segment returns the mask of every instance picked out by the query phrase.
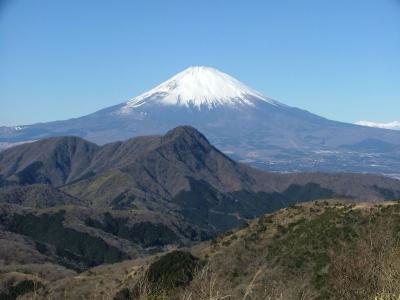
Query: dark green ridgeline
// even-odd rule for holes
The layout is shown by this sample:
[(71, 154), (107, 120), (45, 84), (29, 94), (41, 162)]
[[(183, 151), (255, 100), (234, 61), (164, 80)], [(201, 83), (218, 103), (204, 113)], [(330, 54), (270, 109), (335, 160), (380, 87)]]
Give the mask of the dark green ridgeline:
[(381, 194), (384, 198), (384, 199), (389, 201), (391, 200), (395, 200), (400, 199), (400, 192), (395, 190), (391, 189), (382, 188), (376, 185), (374, 185), (373, 188)]
[(65, 261), (61, 264), (66, 265), (65, 259), (76, 263), (68, 266), (77, 269), (81, 269), (105, 263), (113, 263), (129, 258), (116, 248), (109, 245), (99, 237), (95, 237), (83, 232), (77, 231), (71, 228), (64, 227), (63, 223), (64, 219), (65, 211), (62, 210), (53, 214), (44, 214), (38, 215), (30, 214), (22, 215), (14, 214), (10, 221), (6, 226), (8, 230), (20, 234), (30, 237), (37, 242), (37, 250), (41, 252), (48, 251), (46, 244), (53, 245), (56, 249), (56, 255)]
[(97, 228), (121, 238), (126, 239), (135, 243), (138, 243), (144, 247), (158, 247), (173, 243), (178, 241), (178, 237), (170, 228), (165, 225), (160, 223), (142, 222), (136, 223), (128, 227), (128, 218), (114, 217), (109, 212), (104, 213), (102, 223), (94, 219), (89, 219), (86, 221), (86, 225)]
[[(283, 193), (273, 193), (242, 191), (235, 192), (228, 194), (223, 194), (219, 192), (206, 182), (202, 180), (196, 180), (192, 178), (188, 178), (190, 182), (191, 190), (181, 192), (172, 200), (179, 206), (184, 217), (187, 221), (204, 228), (208, 228), (216, 234), (232, 229), (247, 220), (253, 219), (265, 213), (271, 213), (280, 209), (297, 203), (319, 199), (330, 198), (337, 196), (332, 190), (324, 188), (317, 184), (313, 183), (309, 183), (303, 186), (291, 184)], [(238, 214), (240, 219), (233, 215)]]

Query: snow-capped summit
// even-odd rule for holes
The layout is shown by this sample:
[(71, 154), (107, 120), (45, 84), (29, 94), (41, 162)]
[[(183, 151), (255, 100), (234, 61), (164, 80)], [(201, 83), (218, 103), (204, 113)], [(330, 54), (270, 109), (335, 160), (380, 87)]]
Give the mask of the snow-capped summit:
[(181, 106), (212, 109), (212, 108), (223, 105), (245, 105), (254, 106), (255, 101), (264, 101), (274, 105), (279, 105), (280, 103), (264, 96), (260, 93), (254, 90), (232, 77), (214, 68), (202, 66), (196, 66), (188, 68), (181, 72), (147, 92), (130, 100), (122, 107), (121, 112), (126, 113), (133, 109), (148, 103), (170, 105), (177, 105)]

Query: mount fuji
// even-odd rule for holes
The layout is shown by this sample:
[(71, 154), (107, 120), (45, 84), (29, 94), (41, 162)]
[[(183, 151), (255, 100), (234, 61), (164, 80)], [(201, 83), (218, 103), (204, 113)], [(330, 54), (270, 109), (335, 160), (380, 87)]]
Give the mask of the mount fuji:
[(221, 71), (208, 67), (190, 67), (145, 93), (122, 103), (82, 117), (67, 120), (12, 127), (0, 127), (0, 144), (7, 146), (52, 136), (69, 135), (79, 136), (99, 144), (103, 144), (142, 135), (162, 134), (179, 125), (190, 125), (200, 130), (214, 145), (233, 158), (271, 171), (341, 171), (377, 173), (400, 177), (400, 132), (392, 130), (355, 125), (329, 120), (304, 110), (289, 106), (267, 97)]

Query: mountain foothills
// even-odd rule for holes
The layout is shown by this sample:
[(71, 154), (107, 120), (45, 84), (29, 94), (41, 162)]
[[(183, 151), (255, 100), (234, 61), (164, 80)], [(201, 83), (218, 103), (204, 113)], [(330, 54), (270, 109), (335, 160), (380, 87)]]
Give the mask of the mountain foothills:
[(232, 158), (272, 171), (324, 171), (365, 172), (400, 177), (400, 132), (332, 121), (300, 109), (288, 106), (264, 96), (228, 75), (215, 69), (207, 67), (190, 67), (149, 91), (128, 101), (82, 117), (68, 120), (0, 128), (0, 144), (4, 148), (18, 143), (36, 140), (51, 136), (70, 135), (78, 136), (99, 144), (103, 144), (132, 137), (153, 134), (164, 134), (178, 125), (191, 125), (203, 132), (212, 143)]
[[(191, 246), (196, 243), (212, 239), (238, 226), (245, 226), (252, 219), (301, 202), (338, 197), (347, 202), (394, 200), (400, 198), (400, 181), (384, 176), (349, 173), (274, 173), (261, 171), (234, 161), (209, 143), (205, 136), (191, 126), (180, 126), (169, 131), (164, 135), (143, 136), (100, 146), (78, 137), (53, 137), (12, 147), (0, 153), (0, 291), (2, 297), (15, 297), (33, 290), (48, 293), (65, 293), (63, 297), (69, 299), (84, 298), (98, 288), (79, 287), (83, 280), (98, 270), (106, 273), (114, 268), (111, 264), (134, 259), (138, 269), (144, 270), (151, 254), (162, 251)], [(177, 261), (197, 268), (202, 260), (178, 252)], [(133, 281), (115, 283), (121, 274), (111, 280), (98, 281), (95, 286), (102, 285), (101, 290), (113, 282), (112, 292)], [(123, 267), (125, 279), (134, 277), (134, 271)], [(282, 243), (283, 248), (273, 250), (283, 255), (291, 246)], [(130, 286), (117, 297), (132, 293), (139, 292)], [(157, 275), (162, 265), (155, 268), (153, 281), (158, 282)], [(68, 285), (76, 281), (80, 283), (72, 290)], [(285, 239), (282, 235), (275, 240), (284, 243)], [(276, 265), (272, 258), (267, 267)], [(128, 261), (120, 263), (126, 266), (133, 263)], [(293, 222), (297, 219), (288, 218), (285, 222)], [(245, 273), (250, 277), (253, 268)], [(326, 270), (321, 267), (316, 274)], [(350, 238), (354, 232), (348, 232)]]
[(189, 248), (174, 249), (161, 255), (152, 255), (144, 258), (94, 267), (77, 275), (74, 271), (42, 265), (42, 269), (36, 269), (34, 275), (22, 273), (27, 270), (20, 266), (18, 272), (1, 274), (10, 294), (19, 295), (23, 294), (25, 298), (66, 299), (192, 299), (200, 300), (213, 299), (217, 300), (230, 299), (340, 299), (349, 300), (358, 299), (383, 300), (396, 299), (400, 293), (398, 283), (400, 268), (398, 236), (400, 207), (398, 203), (386, 202), (382, 204), (362, 203), (357, 204), (331, 200), (310, 202), (289, 207), (272, 214), (265, 215), (217, 238)]

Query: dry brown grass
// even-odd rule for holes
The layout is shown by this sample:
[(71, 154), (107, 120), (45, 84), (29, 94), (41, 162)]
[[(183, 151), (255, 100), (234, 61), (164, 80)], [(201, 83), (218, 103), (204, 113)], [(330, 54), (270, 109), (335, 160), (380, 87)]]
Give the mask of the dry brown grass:
[(372, 299), (375, 294), (379, 291), (383, 291), (375, 299), (397, 299), (400, 294), (400, 251), (399, 242), (392, 232), (393, 228), (388, 224), (389, 220), (383, 218), (377, 222), (365, 225), (367, 228), (367, 233), (365, 239), (360, 239), (355, 245), (354, 250), (351, 252), (344, 246), (335, 253), (331, 253), (332, 267), (330, 282), (331, 287), (335, 294), (342, 299)]
[(373, 298), (373, 300), (400, 300), (400, 294), (394, 295), (396, 294), (393, 294), (383, 291)]
[(211, 265), (207, 265), (195, 273), (194, 279), (191, 283), (179, 296), (179, 300), (216, 300), (231, 299), (230, 289), (228, 283), (222, 274), (213, 270), (214, 269)]

